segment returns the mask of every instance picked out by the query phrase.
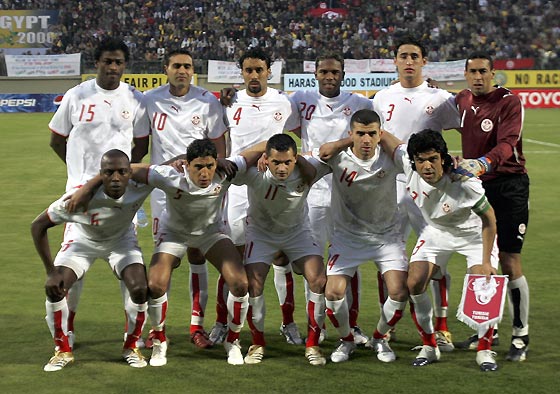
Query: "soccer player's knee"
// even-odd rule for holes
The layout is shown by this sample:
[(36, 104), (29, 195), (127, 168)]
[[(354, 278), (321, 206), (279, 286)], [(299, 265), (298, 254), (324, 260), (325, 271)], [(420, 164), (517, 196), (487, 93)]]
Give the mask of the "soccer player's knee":
[(137, 304), (141, 304), (147, 301), (148, 289), (146, 285), (144, 284), (138, 283), (134, 283), (129, 289), (130, 297), (133, 302)]
[(228, 285), (232, 294), (237, 297), (241, 297), (247, 294), (248, 290), (248, 282), (246, 277), (240, 277), (239, 279)]
[(326, 281), (326, 277), (323, 275), (316, 275), (318, 276), (311, 277), (308, 279), (309, 289), (313, 292), (319, 294), (323, 293), (325, 291)]
[(148, 284), (148, 289), (149, 293), (152, 298), (158, 298), (162, 296), (166, 293), (167, 289), (167, 285), (160, 282), (156, 280), (150, 280)]

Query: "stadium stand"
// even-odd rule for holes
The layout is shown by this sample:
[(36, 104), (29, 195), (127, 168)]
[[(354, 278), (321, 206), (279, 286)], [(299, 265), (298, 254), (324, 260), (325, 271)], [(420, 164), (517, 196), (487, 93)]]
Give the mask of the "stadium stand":
[[(431, 62), (461, 59), (469, 52), (475, 49), (489, 50), (496, 59), (534, 58), (537, 69), (560, 69), (560, 8), (554, 6), (554, 1), (536, 0), (462, 0), (457, 1), (437, 0), (381, 0), (374, 2), (357, 0), (337, 1), (239, 0), (223, 1), (195, 0), (186, 2), (178, 0), (124, 0), (89, 2), (74, 0), (0, 0), (0, 9), (61, 9), (60, 23), (55, 30), (61, 34), (48, 53), (82, 53), (84, 65), (91, 65), (96, 42), (105, 35), (123, 36), (130, 47), (132, 54), (129, 70), (137, 72), (159, 71), (166, 48), (187, 47), (198, 61), (196, 65), (198, 73), (205, 73), (206, 60), (235, 60), (247, 47), (260, 46), (269, 48), (274, 58), (284, 60), (286, 72), (302, 72), (302, 60), (313, 60), (318, 54), (327, 51), (342, 52), (347, 59), (389, 58), (395, 41), (400, 35), (409, 32), (422, 39), (427, 45)], [(333, 18), (312, 16), (308, 11), (322, 7), (337, 8), (344, 16)]]

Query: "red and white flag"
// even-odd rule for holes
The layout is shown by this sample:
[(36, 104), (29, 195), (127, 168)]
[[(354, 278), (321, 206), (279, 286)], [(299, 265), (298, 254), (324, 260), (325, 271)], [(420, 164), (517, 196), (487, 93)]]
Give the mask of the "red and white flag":
[(459, 320), (475, 330), (484, 331), (501, 321), (504, 307), (508, 280), (507, 275), (492, 275), (488, 283), (485, 275), (466, 274), (464, 281), (462, 296), (457, 315), (458, 320)]

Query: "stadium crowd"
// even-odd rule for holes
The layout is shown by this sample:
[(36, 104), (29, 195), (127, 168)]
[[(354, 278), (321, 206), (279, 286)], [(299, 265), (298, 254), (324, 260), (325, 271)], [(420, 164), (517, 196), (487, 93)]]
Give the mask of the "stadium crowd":
[[(54, 33), (59, 33), (48, 53), (82, 53), (86, 64), (92, 64), (94, 49), (101, 38), (108, 35), (124, 37), (131, 50), (131, 67), (135, 62), (163, 60), (166, 48), (184, 47), (188, 49), (196, 59), (237, 60), (244, 49), (257, 46), (269, 48), (274, 58), (285, 61), (287, 72), (301, 72), (301, 60), (314, 60), (318, 54), (328, 51), (342, 52), (345, 58), (361, 59), (372, 58), (391, 58), (395, 40), (407, 31), (423, 39), (429, 49), (428, 60), (433, 61), (459, 60), (474, 49), (486, 50), (497, 59), (516, 58), (535, 58), (535, 69), (560, 69), (560, 11), (551, 0), (464, 0), (452, 2), (441, 0), (381, 0), (374, 2), (356, 0), (328, 1), (304, 0), (297, 2), (282, 0), (234, 0), (230, 1), (200, 0), (186, 2), (177, 0), (155, 0), (86, 2), (75, 0), (1, 0), (0, 9), (60, 9), (60, 19)], [(308, 14), (308, 10), (322, 6), (343, 8), (347, 15), (337, 18), (318, 18)]]

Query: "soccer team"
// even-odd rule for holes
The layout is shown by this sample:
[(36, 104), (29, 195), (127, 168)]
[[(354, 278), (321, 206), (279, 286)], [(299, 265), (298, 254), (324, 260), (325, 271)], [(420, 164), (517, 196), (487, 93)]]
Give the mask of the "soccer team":
[[(208, 91), (190, 84), (194, 71), (192, 55), (181, 49), (167, 53), (164, 68), (168, 83), (143, 95), (120, 80), (130, 52), (120, 39), (110, 38), (101, 42), (95, 54), (97, 77), (69, 90), (50, 123), (52, 148), (68, 167), (67, 192), (34, 220), (31, 233), (46, 270), (46, 319), (55, 343), (55, 353), (43, 370), (58, 371), (73, 361), (74, 321), (85, 273), (97, 257), (107, 260), (121, 284), (126, 321), (122, 356), (132, 368), (148, 365), (139, 347), (152, 347), (150, 365), (156, 367), (167, 364), (166, 316), (171, 275), (186, 254), (190, 263), (191, 341), (203, 349), (223, 342), (229, 364), (258, 364), (265, 358), (265, 304), (263, 289), (271, 265), (282, 313), (281, 331), (289, 344), (305, 344), (305, 356), (312, 366), (327, 363), (319, 346), (325, 336), (325, 315), (332, 322), (341, 339), (329, 357), (334, 363), (347, 361), (358, 344), (372, 348), (380, 362), (393, 362), (397, 357), (389, 345), (408, 302), (423, 343), (412, 365), (423, 367), (439, 360), (441, 351), (453, 351), (454, 347), (477, 349), (476, 361), (482, 371), (495, 371), (498, 367), (491, 345), (499, 340), (496, 327), (454, 344), (446, 322), (450, 279), (445, 266), (454, 251), (466, 256), (468, 273), (496, 275), (498, 266), (509, 277), (508, 296), (514, 330), (506, 360), (525, 361), (528, 349), (529, 288), (521, 267), (521, 251), (528, 221), (529, 184), (522, 147), (523, 108), (519, 99), (506, 89), (492, 85), (494, 71), (491, 57), (478, 52), (468, 56), (464, 73), (469, 87), (456, 96), (427, 84), (421, 76), (427, 53), (420, 42), (408, 37), (396, 45), (394, 60), (400, 80), (371, 99), (339, 90), (344, 76), (344, 60), (334, 53), (316, 58), (317, 91), (299, 91), (289, 96), (269, 86), (271, 59), (261, 48), (251, 48), (238, 60), (246, 90), (222, 92), (224, 106)], [(380, 317), (370, 339), (358, 327), (360, 283), (359, 266), (372, 260), (378, 268)], [(136, 238), (134, 215), (150, 193), (154, 250), (147, 273)], [(294, 321), (294, 272), (305, 276), (308, 331), (304, 342)], [(209, 335), (203, 327), (208, 291), (207, 260), (219, 271), (215, 323)], [(462, 136), (462, 159), (454, 164), (441, 133), (448, 129), (458, 129)], [(53, 260), (48, 244), (47, 228), (65, 223), (63, 246)], [(244, 357), (238, 336), (246, 319), (251, 330), (252, 343)], [(409, 262), (404, 249), (412, 227), (418, 239)], [(148, 314), (152, 327), (144, 344), (141, 334)], [(294, 140), (285, 131), (292, 132), (302, 140), (302, 155), (298, 155)], [(139, 163), (147, 153), (151, 134), (151, 165)], [(322, 255), (327, 245), (329, 256), (325, 266)], [(433, 305), (426, 288), (431, 284)]]

